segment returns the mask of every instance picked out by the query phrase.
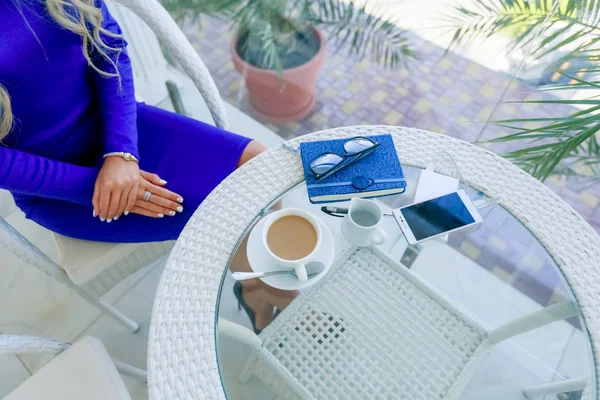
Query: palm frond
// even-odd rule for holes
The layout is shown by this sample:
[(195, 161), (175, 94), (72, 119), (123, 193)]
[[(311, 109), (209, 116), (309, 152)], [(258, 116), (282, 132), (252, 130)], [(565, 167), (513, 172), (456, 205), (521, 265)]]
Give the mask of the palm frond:
[[(530, 118), (512, 119), (495, 121), (496, 124), (512, 131), (511, 133), (493, 140), (490, 142), (500, 142), (521, 141), (528, 144), (522, 148), (503, 155), (508, 158), (538, 179), (544, 180), (552, 175), (566, 175), (578, 172), (581, 176), (582, 169), (586, 169), (586, 173), (595, 173), (600, 171), (600, 146), (597, 138), (600, 134), (600, 100), (568, 100), (556, 99), (554, 100), (530, 100), (520, 102), (526, 104), (538, 103), (560, 105), (585, 105), (585, 109), (572, 112), (567, 117), (543, 118)], [(541, 124), (533, 128), (527, 128), (532, 122)], [(579, 84), (584, 85), (586, 81), (580, 80)], [(600, 178), (597, 174), (596, 179)]]
[(344, 2), (333, 0), (321, 0), (319, 1), (308, 1), (304, 3), (304, 18), (311, 23), (326, 27), (339, 48), (347, 47), (349, 54), (357, 56), (361, 59), (368, 56), (375, 60), (384, 67), (395, 68), (417, 55), (411, 47), (406, 31), (399, 28), (389, 20), (377, 16), (367, 10), (366, 6), (358, 7), (354, 1)]
[[(453, 48), (459, 45), (467, 45), (475, 40), (489, 37), (502, 32), (510, 34), (513, 38), (513, 48), (533, 45), (532, 54), (537, 57), (542, 57), (559, 49), (570, 48), (569, 52), (563, 57), (567, 59), (591, 49), (597, 57), (598, 53), (594, 48), (598, 41), (600, 17), (600, 4), (599, 0), (538, 0), (534, 1), (520, 0), (474, 0), (473, 4), (468, 9), (464, 6), (456, 6), (451, 12), (444, 15), (442, 19), (454, 33), (449, 49)], [(544, 21), (546, 22), (545, 33), (539, 40), (535, 40), (537, 34), (540, 30)], [(553, 10), (554, 2), (558, 1), (558, 6)], [(589, 34), (595, 35), (590, 39)]]
[(262, 46), (261, 56), (262, 58), (262, 64), (265, 65), (271, 66), (278, 74), (279, 79), (282, 79), (282, 72), (283, 70), (281, 57), (280, 57), (278, 44), (271, 25), (266, 25), (262, 31), (257, 32), (260, 38)]
[(257, 66), (276, 71), (281, 80), (283, 72), (283, 59), (288, 51), (293, 51), (295, 32), (305, 32), (307, 28), (306, 23), (293, 18), (284, 0), (247, 0), (245, 6), (228, 15), (231, 24), (237, 31), (240, 37), (244, 37), (241, 54), (252, 54)]
[[(564, 61), (585, 65), (587, 78), (554, 68), (555, 72), (568, 78), (568, 83), (549, 86), (540, 90), (555, 92), (593, 89), (595, 94), (600, 87), (598, 62), (600, 58), (600, 0), (474, 0), (468, 7), (458, 6), (442, 18), (454, 33), (449, 49), (502, 33), (512, 36), (512, 47), (531, 48), (533, 56), (539, 58), (557, 54), (552, 60), (560, 66)], [(491, 142), (511, 142), (518, 141), (525, 146), (504, 155), (537, 178), (543, 180), (552, 175), (584, 175), (593, 179), (600, 179), (600, 146), (597, 139), (600, 135), (600, 99), (596, 96), (580, 99), (570, 99), (564, 96), (550, 99), (521, 101), (517, 103), (534, 103), (558, 106), (572, 106), (580, 108), (565, 115), (560, 115), (550, 118), (525, 118), (494, 121), (496, 125), (510, 132)]]

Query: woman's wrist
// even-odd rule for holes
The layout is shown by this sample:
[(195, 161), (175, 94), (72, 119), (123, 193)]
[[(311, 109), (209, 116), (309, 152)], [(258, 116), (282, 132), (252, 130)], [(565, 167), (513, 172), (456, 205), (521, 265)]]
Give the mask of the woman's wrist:
[(127, 161), (133, 161), (137, 163), (139, 163), (139, 161), (136, 156), (128, 152), (110, 152), (103, 155), (104, 160), (105, 159), (111, 157), (120, 157)]

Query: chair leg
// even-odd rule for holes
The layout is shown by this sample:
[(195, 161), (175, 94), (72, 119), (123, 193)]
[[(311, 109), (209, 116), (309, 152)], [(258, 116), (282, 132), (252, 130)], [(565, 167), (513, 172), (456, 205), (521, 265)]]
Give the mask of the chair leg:
[(118, 372), (123, 373), (121, 374), (127, 375), (147, 383), (147, 372), (143, 370), (133, 366), (125, 363), (118, 360), (113, 360), (113, 361)]
[(185, 108), (182, 100), (180, 91), (175, 82), (168, 80), (166, 84), (171, 101), (172, 104), (176, 113), (182, 115), (188, 115)]
[(70, 279), (66, 278), (59, 281), (84, 298), (88, 302), (113, 318), (118, 322), (136, 334), (139, 330), (139, 324), (126, 316), (109, 303), (93, 296), (75, 284)]
[(107, 314), (113, 318), (118, 322), (129, 329), (134, 333), (138, 332), (140, 327), (138, 323), (132, 320), (119, 311), (115, 307), (108, 303), (103, 300), (98, 300), (95, 302), (93, 302), (93, 305), (97, 306), (101, 311)]
[(254, 367), (255, 367), (258, 360), (258, 351), (253, 350), (246, 361), (242, 370), (240, 374), (239, 378), (242, 383), (247, 383), (254, 371)]
[(526, 332), (536, 329), (543, 326), (575, 316), (579, 313), (578, 308), (574, 302), (566, 301), (536, 311), (525, 315), (507, 323), (489, 332), (488, 337), (488, 341), (494, 345), (499, 343), (505, 340)]
[(107, 314), (126, 327), (134, 333), (139, 332), (139, 324), (129, 318), (123, 314), (113, 306), (105, 301), (92, 295), (71, 281), (62, 268), (56, 266), (56, 271), (51, 275), (58, 281), (79, 295), (85, 300), (102, 311), (102, 312)]
[(4, 219), (0, 217), (0, 230), (6, 231), (16, 244), (11, 241), (7, 244), (11, 246), (3, 246), (18, 257), (24, 260), (29, 264), (47, 274), (79, 295), (90, 303), (109, 315), (135, 333), (139, 331), (139, 325), (127, 317), (117, 310), (111, 305), (93, 296), (74, 283), (68, 276), (63, 268), (62, 268), (11, 226)]
[(588, 381), (587, 376), (582, 378), (578, 378), (565, 380), (537, 386), (528, 388), (524, 390), (524, 393), (527, 398), (531, 398), (539, 396), (545, 396), (549, 395), (569, 392), (580, 391), (584, 390), (586, 386)]

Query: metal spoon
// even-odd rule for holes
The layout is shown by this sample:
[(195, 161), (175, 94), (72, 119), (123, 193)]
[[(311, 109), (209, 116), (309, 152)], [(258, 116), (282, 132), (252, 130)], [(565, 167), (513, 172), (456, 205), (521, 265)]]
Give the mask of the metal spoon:
[[(276, 275), (291, 274), (298, 278), (295, 270), (286, 270), (275, 271), (265, 272), (233, 272), (233, 279), (237, 281), (241, 281), (259, 278), (269, 276)], [(306, 264), (307, 275), (308, 279), (313, 278), (321, 273), (325, 270), (325, 265), (319, 262), (310, 262)]]

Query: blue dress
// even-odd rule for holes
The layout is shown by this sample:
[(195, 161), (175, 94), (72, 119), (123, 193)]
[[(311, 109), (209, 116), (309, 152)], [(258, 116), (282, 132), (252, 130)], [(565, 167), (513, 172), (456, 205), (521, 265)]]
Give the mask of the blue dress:
[[(17, 205), (31, 219), (54, 232), (80, 239), (110, 242), (144, 242), (176, 239), (192, 214), (208, 194), (235, 169), (240, 157), (250, 140), (198, 121), (135, 102), (132, 72), (124, 38), (104, 34), (103, 39), (110, 47), (122, 49), (120, 53), (111, 53), (114, 64), (90, 50), (95, 65), (105, 72), (114, 72), (116, 64), (121, 78), (103, 77), (90, 67), (82, 53), (82, 38), (59, 26), (45, 11), (43, 0), (0, 0), (0, 83), (10, 95), (14, 118), (13, 128), (0, 147), (0, 188), (11, 191)], [(92, 197), (96, 178), (103, 161), (102, 155), (108, 152), (130, 152), (140, 159), (140, 169), (157, 174), (168, 183), (166, 188), (184, 197), (184, 212), (158, 219), (132, 214), (108, 224), (92, 216)], [(103, 28), (121, 35), (121, 30), (102, 0), (95, 1), (103, 13)]]

